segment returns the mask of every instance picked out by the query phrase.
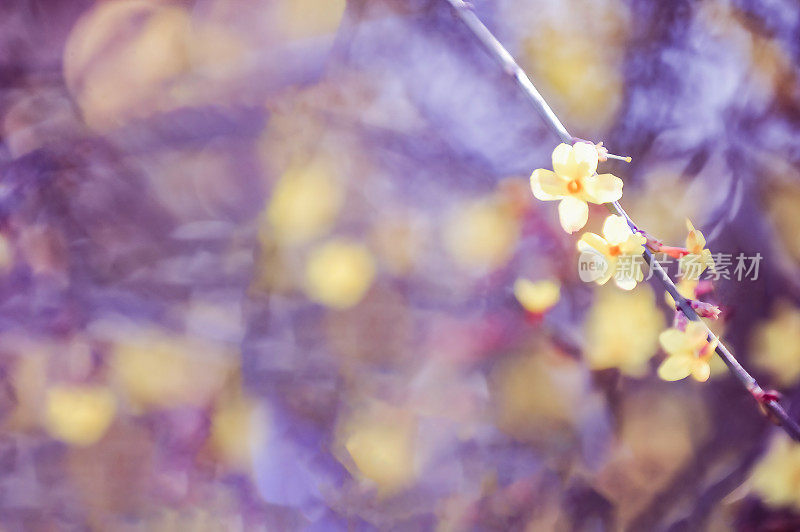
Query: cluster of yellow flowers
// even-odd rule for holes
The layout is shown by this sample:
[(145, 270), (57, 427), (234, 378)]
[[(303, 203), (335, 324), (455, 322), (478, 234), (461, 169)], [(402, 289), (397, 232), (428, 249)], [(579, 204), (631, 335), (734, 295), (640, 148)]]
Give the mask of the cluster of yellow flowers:
[[(623, 290), (632, 290), (644, 277), (638, 260), (648, 246), (653, 251), (661, 251), (680, 260), (680, 272), (685, 273), (691, 264), (695, 275), (715, 266), (703, 234), (687, 220), (688, 235), (685, 248), (663, 246), (653, 239), (649, 239), (639, 230), (634, 231), (623, 216), (612, 214), (604, 222), (601, 235), (587, 231), (580, 238), (576, 246), (581, 253), (581, 265), (591, 263), (597, 270), (591, 279), (602, 286), (612, 279)], [(531, 175), (530, 182), (534, 197), (544, 201), (559, 201), (558, 212), (561, 225), (566, 232), (571, 234), (582, 229), (588, 221), (588, 203), (603, 204), (617, 201), (622, 197), (623, 181), (613, 174), (597, 174), (598, 162), (606, 159), (606, 150), (602, 146), (580, 141), (571, 146), (563, 143), (556, 147), (552, 155), (553, 171), (538, 168)], [(708, 380), (710, 373), (709, 361), (719, 340), (710, 341), (706, 329), (702, 323), (678, 319), (675, 326), (661, 333), (658, 340), (668, 356), (658, 369), (659, 377), (669, 381), (680, 380), (690, 375), (699, 381)], [(530, 301), (534, 299), (529, 281), (519, 280), (515, 286), (515, 294), (525, 308), (530, 310)], [(719, 309), (705, 303), (698, 303), (711, 310), (700, 315), (715, 318)]]

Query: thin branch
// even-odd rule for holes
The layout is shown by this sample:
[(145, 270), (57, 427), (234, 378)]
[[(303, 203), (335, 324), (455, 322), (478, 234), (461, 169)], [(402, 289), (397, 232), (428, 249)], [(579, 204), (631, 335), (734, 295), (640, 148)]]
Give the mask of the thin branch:
[[(529, 78), (509, 53), (473, 12), (470, 5), (461, 0), (446, 0), (459, 18), (468, 28), (494, 59), (498, 62), (505, 72), (515, 79), (520, 88), (551, 130), (561, 141), (570, 145), (579, 140), (570, 134), (538, 91)], [(721, 341), (717, 345), (716, 351), (740, 383), (767, 412), (770, 419), (785, 430), (793, 439), (800, 442), (800, 425), (790, 417), (773, 395), (765, 392), (731, 353)], [(688, 319), (702, 322), (711, 341), (716, 337), (691, 306), (688, 300), (681, 295), (665, 270), (654, 260), (653, 253), (645, 247), (644, 258), (654, 275), (662, 284)], [(611, 212), (623, 217), (634, 231), (639, 229), (617, 200), (616, 201), (606, 205)]]

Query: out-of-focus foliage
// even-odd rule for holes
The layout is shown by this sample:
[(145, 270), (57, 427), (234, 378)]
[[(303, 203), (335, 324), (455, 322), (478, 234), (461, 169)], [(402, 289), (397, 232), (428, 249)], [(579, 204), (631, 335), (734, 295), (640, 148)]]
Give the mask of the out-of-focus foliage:
[(623, 100), (623, 56), (629, 35), (629, 26), (635, 23), (626, 4), (616, 0), (596, 2), (585, 0), (575, 0), (531, 6), (520, 0), (502, 2), (504, 16), (511, 20), (525, 21), (514, 29), (522, 34), (522, 63), (541, 83), (548, 96), (552, 97), (555, 108), (564, 112), (563, 119), (577, 127), (602, 128), (610, 126)]
[[(402, 2), (391, 0), (24, 0), (0, 3), (0, 524), (4, 530), (692, 530), (798, 530), (796, 445), (780, 438), (719, 360), (711, 358), (709, 382), (658, 380), (657, 367), (671, 358), (657, 342), (673, 313), (659, 286), (641, 282), (630, 292), (580, 281), (575, 237), (563, 232), (556, 202), (535, 202), (527, 179), (535, 168), (550, 168), (558, 140), (442, 0)], [(800, 148), (800, 8), (795, 1), (475, 0), (474, 9), (522, 64), (571, 133), (633, 157), (633, 163), (599, 162), (598, 171), (624, 181), (622, 203), (641, 227), (670, 245), (683, 245), (689, 217), (714, 254), (762, 254), (758, 278), (741, 280), (715, 255), (714, 290), (701, 296), (724, 312), (714, 328), (766, 388), (778, 386), (796, 418), (798, 359)], [(607, 210), (583, 198), (561, 217), (601, 236)], [(706, 285), (683, 282), (681, 292), (694, 297)], [(619, 182), (608, 177), (606, 190), (618, 194)]]
[(519, 232), (518, 222), (513, 212), (509, 212), (506, 205), (494, 199), (482, 198), (455, 205), (444, 223), (442, 240), (444, 246), (458, 265), (485, 270), (503, 265), (508, 261), (516, 246)]
[(586, 361), (594, 369), (618, 368), (625, 374), (642, 377), (647, 371), (649, 360), (658, 350), (658, 335), (664, 329), (665, 321), (662, 313), (657, 309), (652, 291), (644, 286), (630, 292), (625, 292), (608, 287), (597, 291), (597, 297), (586, 319)]
[(645, 510), (684, 468), (690, 467), (707, 436), (705, 430), (707, 421), (706, 412), (699, 397), (683, 397), (670, 390), (649, 390), (631, 394), (622, 411), (622, 423), (618, 438), (606, 464), (598, 475), (598, 487), (617, 506), (622, 521), (627, 521)]
[[(138, 330), (130, 332), (128, 337), (123, 337), (114, 343), (110, 365), (111, 378), (133, 409), (141, 409), (202, 404), (206, 403), (220, 390), (232, 364), (220, 347), (200, 341), (172, 336), (159, 331)], [(108, 328), (121, 326), (118, 324), (107, 324)]]
[(77, 102), (88, 125), (102, 129), (110, 128), (130, 117), (166, 108), (173, 103), (171, 85), (189, 71), (188, 46), (190, 35), (189, 13), (181, 7), (142, 0), (130, 0), (100, 3), (84, 15), (73, 28), (64, 50), (64, 77), (71, 94)]

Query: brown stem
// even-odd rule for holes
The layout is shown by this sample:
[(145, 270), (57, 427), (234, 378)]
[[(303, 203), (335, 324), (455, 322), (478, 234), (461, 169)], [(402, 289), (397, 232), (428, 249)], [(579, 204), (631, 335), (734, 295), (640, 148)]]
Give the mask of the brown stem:
[[(567, 130), (541, 95), (526, 74), (509, 53), (473, 12), (470, 5), (461, 0), (446, 0), (451, 6), (458, 17), (468, 28), (489, 53), (500, 65), (506, 73), (513, 77), (523, 92), (551, 130), (563, 142), (569, 144), (582, 140), (572, 136)], [(800, 442), (800, 425), (789, 416), (772, 393), (765, 392), (730, 352), (720, 340), (717, 346), (716, 351), (736, 378), (743, 386), (765, 410), (772, 421), (783, 428), (793, 439)], [(666, 272), (654, 258), (651, 251), (645, 247), (643, 257), (657, 278), (674, 300), (689, 320), (700, 321), (706, 328), (710, 340), (717, 338), (699, 317), (687, 299), (680, 295), (675, 285)], [(625, 218), (632, 230), (640, 230), (619, 203), (615, 201), (606, 205), (611, 212)]]

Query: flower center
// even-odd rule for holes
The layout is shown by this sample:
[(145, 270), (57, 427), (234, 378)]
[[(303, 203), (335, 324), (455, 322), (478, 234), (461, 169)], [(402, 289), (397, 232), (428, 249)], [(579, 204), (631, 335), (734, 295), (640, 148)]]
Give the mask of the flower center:
[(574, 194), (579, 192), (582, 188), (581, 183), (576, 179), (572, 179), (567, 185), (567, 189), (570, 193)]
[(621, 252), (620, 248), (618, 245), (614, 245), (609, 247), (609, 255), (613, 257), (618, 256)]

